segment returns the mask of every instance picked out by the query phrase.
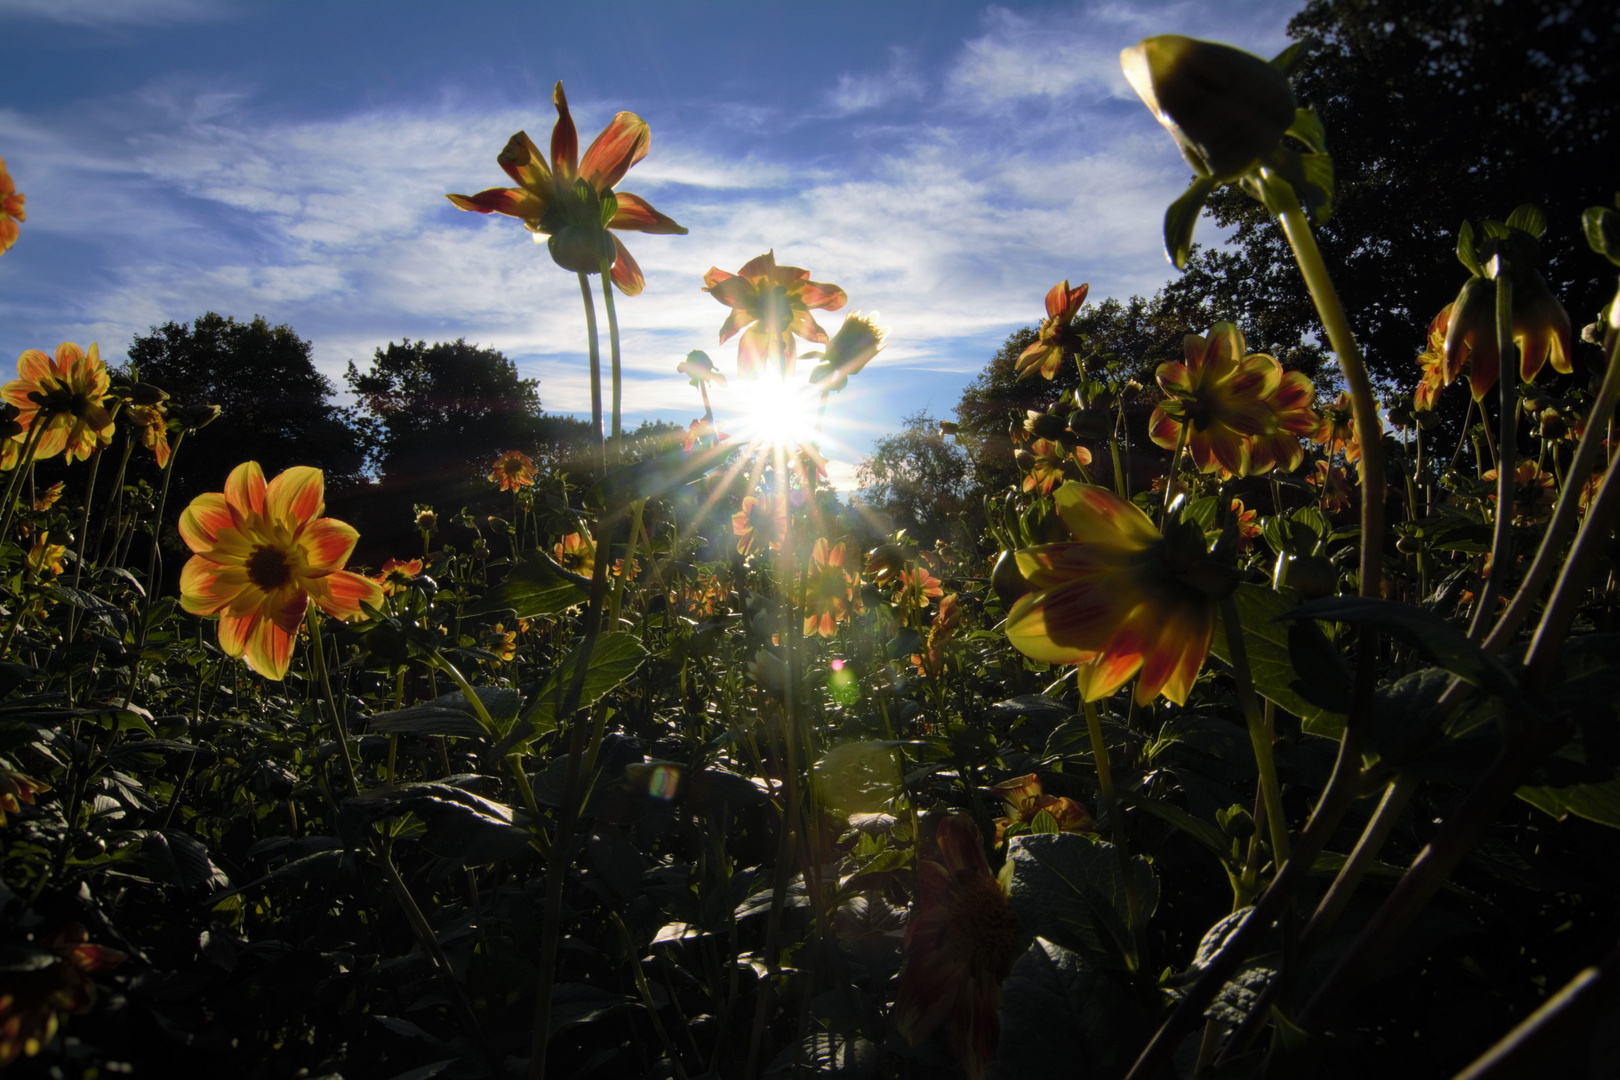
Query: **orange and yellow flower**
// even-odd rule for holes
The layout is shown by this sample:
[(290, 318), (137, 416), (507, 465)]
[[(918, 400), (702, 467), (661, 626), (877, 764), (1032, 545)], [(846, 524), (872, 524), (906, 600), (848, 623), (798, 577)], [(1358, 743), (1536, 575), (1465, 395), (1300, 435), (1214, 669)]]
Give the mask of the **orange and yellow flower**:
[(757, 546), (775, 549), (780, 546), (780, 524), (774, 509), (767, 501), (751, 496), (743, 498), (740, 509), (732, 518), (733, 531), (737, 538), (737, 552), (747, 557)]
[(1250, 472), (1251, 436), (1275, 434), (1277, 417), (1267, 400), (1277, 393), (1282, 383), (1281, 365), (1267, 354), (1245, 355), (1245, 342), (1241, 331), (1231, 323), (1216, 323), (1207, 338), (1189, 334), (1184, 339), (1185, 364), (1169, 360), (1157, 368), (1157, 380), (1167, 397), (1156, 406), (1150, 418), (1150, 436), (1157, 445), (1173, 450), (1183, 440), (1201, 472), (1213, 472), (1218, 468), (1238, 477)]
[(71, 923), (41, 941), (35, 961), (22, 969), (9, 971), (4, 986), (0, 988), (0, 1068), (4, 1068), (20, 1056), (34, 1056), (55, 1037), (64, 1016), (84, 1014), (94, 1005), (97, 994), (92, 974), (118, 966), (127, 958), (122, 951), (89, 943), (84, 926)]
[[(1501, 359), (1497, 336), (1497, 289), (1494, 280), (1472, 276), (1463, 286), (1454, 302), (1444, 344), (1447, 383), (1458, 376), (1467, 362), (1471, 389), (1475, 400), (1481, 400), (1499, 378)], [(1522, 382), (1531, 382), (1549, 360), (1556, 371), (1566, 374), (1572, 372), (1572, 326), (1567, 312), (1551, 292), (1540, 273), (1532, 267), (1516, 270), (1511, 319), (1511, 335), (1520, 352)]]
[(129, 405), (126, 413), (132, 424), (139, 428), (142, 445), (153, 452), (159, 469), (166, 467), (171, 453), (171, 448), (168, 438), (168, 419), (164, 407), (160, 404), (151, 406), (141, 405)]
[(1240, 552), (1248, 549), (1262, 534), (1262, 528), (1259, 523), (1257, 510), (1247, 509), (1240, 499), (1233, 498), (1230, 505), (1236, 523), (1238, 540), (1237, 548)]
[(1057, 664), (1077, 663), (1079, 688), (1087, 702), (1107, 696), (1140, 671), (1135, 700), (1144, 705), (1161, 693), (1177, 704), (1184, 704), (1211, 645), (1216, 617), (1216, 591), (1226, 578), (1212, 569), (1201, 533), (1191, 524), (1178, 524), (1166, 538), (1141, 510), (1107, 489), (1069, 482), (1054, 493), (1059, 516), (1075, 539), (1017, 550), (1015, 563), (1032, 590), (1017, 600), (1005, 621), (1009, 642), (1032, 659)]
[(26, 213), (25, 206), (26, 196), (16, 191), (15, 184), (6, 167), (4, 159), (0, 157), (0, 253), (3, 253), (15, 244), (19, 235), (19, 224), (26, 221)]
[(95, 448), (110, 443), (114, 427), (113, 415), (104, 405), (110, 389), (110, 380), (96, 343), (91, 344), (87, 354), (72, 342), (60, 343), (53, 359), (39, 350), (25, 350), (18, 359), (18, 378), (0, 387), (0, 398), (18, 408), (17, 422), (23, 430), (12, 439), (24, 444), (37, 423), (44, 425), (34, 449), (34, 460), (45, 460), (65, 451), (69, 461), (86, 459)]
[(899, 595), (896, 600), (900, 605), (927, 608), (932, 600), (941, 598), (943, 594), (943, 586), (940, 580), (932, 575), (927, 567), (920, 564), (901, 573)]
[(1445, 354), (1445, 342), (1449, 328), (1453, 304), (1447, 304), (1429, 324), (1426, 349), (1417, 355), (1416, 361), (1421, 371), (1418, 385), (1414, 393), (1414, 408), (1420, 411), (1432, 411), (1437, 403), (1439, 394), (1450, 381)]
[(257, 461), (239, 464), (227, 479), (224, 492), (197, 496), (181, 516), (179, 533), (194, 553), (181, 574), (182, 608), (195, 615), (220, 615), (219, 643), (228, 656), (244, 658), (250, 668), (266, 678), (281, 680), (289, 668), (295, 636), (311, 602), (337, 619), (354, 620), (364, 617), (362, 603), (380, 605), (384, 593), (376, 581), (342, 569), (357, 543), (358, 533), (345, 523), (324, 516), (324, 477), (319, 469), (301, 466), (287, 469), (267, 484)]
[(372, 578), (386, 595), (393, 595), (407, 591), (424, 569), (423, 559), (400, 560), (390, 557), (383, 565), (380, 573)]
[(1046, 317), (1040, 325), (1037, 339), (1026, 348), (1016, 361), (1017, 378), (1022, 378), (1038, 370), (1046, 380), (1052, 380), (1061, 367), (1065, 354), (1078, 351), (1083, 345), (1080, 335), (1071, 324), (1088, 295), (1089, 283), (1071, 289), (1066, 279), (1051, 288), (1045, 298)]
[(923, 652), (914, 656), (913, 660), (921, 674), (936, 677), (942, 673), (944, 664), (946, 647), (963, 621), (963, 610), (956, 593), (952, 593), (940, 599), (937, 613), (931, 623)]
[(847, 294), (837, 285), (811, 281), (807, 269), (777, 265), (772, 250), (749, 261), (735, 275), (713, 266), (704, 277), (705, 291), (732, 310), (720, 329), (719, 340), (722, 344), (740, 332), (738, 371), (742, 378), (757, 378), (766, 363), (774, 364), (779, 374), (792, 375), (797, 357), (795, 336), (823, 345), (830, 340), (826, 332), (809, 313), (814, 309), (836, 311), (847, 303)]
[(580, 533), (572, 533), (562, 538), (553, 548), (555, 561), (565, 569), (585, 577), (591, 577), (594, 572), (594, 546), (588, 538)]
[(489, 479), (498, 484), (501, 491), (515, 491), (522, 487), (534, 485), (535, 469), (532, 459), (522, 451), (510, 450), (500, 455), (493, 464)]
[(843, 542), (829, 546), (827, 539), (821, 536), (814, 545), (807, 570), (805, 594), (804, 636), (834, 637), (837, 624), (846, 619), (853, 594), (853, 577), (845, 567), (845, 546)]
[(6, 823), (7, 814), (20, 813), (21, 804), (33, 805), (36, 794), (51, 791), (50, 785), (14, 770), (0, 762), (0, 827)]
[(497, 623), (485, 636), (484, 647), (501, 661), (510, 661), (515, 659), (517, 631), (507, 631), (502, 623)]
[(1062, 480), (1078, 478), (1076, 466), (1090, 465), (1092, 458), (1089, 450), (1083, 446), (1075, 446), (1072, 451), (1056, 440), (1036, 439), (1029, 451), (1033, 461), (1023, 480), (1022, 489), (1027, 492), (1033, 491), (1042, 496), (1048, 495)]
[[(1553, 476), (1541, 470), (1536, 461), (1526, 459), (1518, 462), (1515, 467), (1512, 487), (1513, 499), (1513, 523), (1517, 525), (1529, 524), (1545, 520), (1550, 514), (1555, 495), (1555, 482)], [(1492, 468), (1483, 474), (1483, 479), (1494, 483), (1498, 478), (1498, 470)], [(1489, 497), (1494, 503), (1496, 496), (1494, 488)]]
[(633, 165), (647, 155), (651, 132), (645, 121), (631, 112), (620, 112), (587, 149), (582, 160), (578, 157), (578, 137), (560, 81), (552, 97), (559, 116), (552, 133), (550, 164), (524, 130), (512, 136), (496, 161), (519, 186), (515, 188), (490, 188), (471, 196), (451, 194), (446, 197), (460, 209), (486, 214), (496, 213), (521, 219), (531, 232), (546, 237), (549, 251), (557, 265), (582, 274), (596, 273), (610, 263), (612, 280), (626, 295), (638, 295), (645, 285), (642, 272), (623, 244), (609, 229), (661, 234), (684, 234), (688, 231), (637, 196), (613, 190)]
[(970, 1080), (984, 1080), (1000, 1034), (998, 1012), (1002, 984), (1012, 968), (1019, 925), (1003, 885), (990, 872), (977, 826), (967, 817), (948, 817), (940, 822), (936, 838), (941, 860), (919, 860), (919, 889), (906, 927), (895, 1014), (898, 1031), (915, 1047), (945, 1023), (947, 1043)]
[(1273, 423), (1267, 432), (1258, 433), (1249, 439), (1249, 474), (1261, 474), (1276, 468), (1290, 473), (1302, 463), (1305, 451), (1300, 439), (1310, 439), (1320, 430), (1321, 418), (1314, 409), (1315, 387), (1304, 373), (1295, 371), (1283, 373), (1276, 391), (1264, 400), (1273, 413)]
[(61, 498), (65, 490), (65, 481), (56, 481), (39, 494), (33, 502), (32, 507), (35, 512), (42, 513), (55, 505)]
[(27, 556), (27, 566), (39, 578), (48, 573), (53, 576), (62, 574), (64, 570), (63, 560), (66, 548), (64, 544), (52, 544), (48, 542), (49, 532), (45, 531), (37, 536)]
[(1060, 832), (1090, 832), (1093, 828), (1093, 817), (1084, 805), (1070, 798), (1045, 794), (1037, 774), (1032, 773), (992, 786), (988, 790), (990, 794), (1003, 800), (1008, 812), (1005, 816), (996, 819), (996, 841), (998, 845), (1003, 841), (1007, 828), (1016, 823), (1029, 825), (1040, 812), (1047, 812), (1055, 821)]

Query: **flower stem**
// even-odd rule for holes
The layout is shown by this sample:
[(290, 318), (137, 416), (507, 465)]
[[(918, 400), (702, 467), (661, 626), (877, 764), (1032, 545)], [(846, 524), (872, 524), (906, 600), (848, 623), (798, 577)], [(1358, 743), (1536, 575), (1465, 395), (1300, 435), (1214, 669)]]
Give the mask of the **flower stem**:
[(1379, 418), (1365, 364), (1306, 217), (1287, 183), (1275, 184), (1284, 205), (1279, 220), (1326, 331), (1352, 398), (1356, 434), (1361, 450), (1361, 476), (1362, 492), (1359, 583), (1360, 596), (1379, 597), (1384, 528), (1384, 496), (1385, 482)]
[(1272, 732), (1266, 723), (1254, 689), (1242, 628), (1235, 601), (1230, 595), (1220, 603), (1238, 699), (1244, 712), (1257, 766), (1275, 864), (1281, 866), (1289, 857), (1290, 843), (1272, 751)]
[(592, 414), (592, 427), (597, 439), (598, 475), (605, 475), (607, 467), (606, 446), (603, 436), (603, 410), (601, 390), (600, 355), (595, 307), (592, 290), (586, 273), (579, 271), (578, 278), (585, 310), (589, 364)]
[(1507, 260), (1499, 255), (1493, 262), (1496, 268), (1497, 344), (1502, 363), (1499, 379), (1499, 434), (1496, 452), (1497, 490), (1490, 573), (1485, 578), (1469, 630), (1469, 639), (1478, 641), (1485, 632), (1503, 589), (1503, 582), (1510, 570), (1515, 488), (1518, 365), (1512, 337), (1512, 310), (1513, 290)]
[(152, 604), (158, 589), (155, 581), (162, 522), (174, 466), (186, 432), (183, 428), (177, 435), (163, 473), (162, 484), (152, 524), (152, 543), (145, 580), (145, 594), (142, 605), (140, 623), (136, 629), (136, 642), (131, 663), (131, 673), (129, 685), (125, 697), (131, 703), (140, 677), (140, 653), (144, 648)]
[(612, 462), (621, 465), (623, 452), (621, 426), (622, 382), (620, 344), (611, 276), (611, 263), (603, 259), (601, 273), (603, 284), (604, 303), (608, 326), (610, 351)]
[(36, 414), (35, 422), (31, 427), (17, 462), (8, 481), (4, 499), (3, 516), (0, 516), (0, 542), (4, 542), (10, 535), (10, 529), (15, 513), (17, 493), (20, 479), (33, 461), (33, 456), (39, 442), (43, 436), (46, 424), (40, 423)]
[(340, 753), (340, 757), (351, 796), (356, 796), (360, 794), (356, 773), (349, 749), (346, 725), (331, 688), (325, 657), (323, 637), (321, 633), (319, 609), (312, 603), (307, 610), (305, 622), (309, 629), (312, 661), (329, 710)]

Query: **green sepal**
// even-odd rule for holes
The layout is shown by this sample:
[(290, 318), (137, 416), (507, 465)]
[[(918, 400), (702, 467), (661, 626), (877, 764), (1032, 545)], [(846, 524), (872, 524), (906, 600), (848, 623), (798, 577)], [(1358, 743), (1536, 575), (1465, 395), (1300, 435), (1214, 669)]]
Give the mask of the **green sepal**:
[(1321, 41), (1312, 35), (1288, 46), (1267, 63), (1285, 76), (1290, 75), (1307, 53), (1315, 48)]
[(1506, 225), (1511, 228), (1522, 230), (1539, 240), (1546, 234), (1547, 224), (1544, 212), (1537, 205), (1528, 203), (1518, 206), (1507, 218)]
[(1478, 255), (1474, 231), (1471, 223), (1465, 219), (1459, 228), (1456, 252), (1458, 258), (1474, 277), (1485, 277), (1484, 270)]
[(1217, 181), (1208, 177), (1199, 177), (1194, 180), (1183, 194), (1169, 205), (1164, 220), (1164, 233), (1167, 256), (1178, 269), (1185, 270), (1190, 253), (1194, 229), (1198, 216), (1217, 185)]
[(1307, 146), (1313, 154), (1326, 154), (1326, 138), (1325, 129), (1314, 108), (1304, 107), (1296, 110), (1295, 119), (1284, 135), (1295, 139)]
[[(1604, 256), (1613, 264), (1620, 266), (1620, 213), (1603, 206), (1595, 206), (1587, 209), (1583, 214), (1583, 228), (1587, 242), (1592, 250)], [(1616, 203), (1620, 204), (1619, 196)]]

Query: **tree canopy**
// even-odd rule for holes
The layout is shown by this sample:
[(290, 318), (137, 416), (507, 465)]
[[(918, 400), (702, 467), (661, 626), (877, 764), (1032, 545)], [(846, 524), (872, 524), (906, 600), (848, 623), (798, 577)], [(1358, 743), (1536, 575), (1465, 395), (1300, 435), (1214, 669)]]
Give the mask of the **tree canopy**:
[(952, 538), (952, 522), (973, 507), (967, 491), (972, 466), (965, 451), (940, 435), (938, 420), (923, 410), (902, 417), (903, 430), (878, 440), (871, 455), (858, 468), (858, 486), (863, 492), (865, 506), (886, 516), (892, 529), (905, 529), (920, 542)]

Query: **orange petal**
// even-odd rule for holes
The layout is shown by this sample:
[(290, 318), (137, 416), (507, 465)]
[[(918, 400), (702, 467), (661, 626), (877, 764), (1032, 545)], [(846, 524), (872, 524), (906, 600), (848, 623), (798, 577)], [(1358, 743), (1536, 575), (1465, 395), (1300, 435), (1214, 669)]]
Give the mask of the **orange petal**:
[(183, 567), (180, 584), (182, 608), (191, 614), (200, 615), (216, 614), (226, 609), (248, 583), (245, 568), (222, 565), (195, 554)]
[(616, 255), (611, 271), (611, 276), (614, 283), (626, 296), (637, 296), (644, 290), (645, 281), (639, 266), (618, 237), (612, 236)]
[(370, 579), (347, 571), (337, 571), (326, 576), (308, 580), (306, 584), (312, 600), (324, 611), (336, 618), (349, 621), (364, 617), (362, 602), (379, 608), (383, 601), (383, 589)]
[(497, 163), (520, 187), (537, 194), (551, 190), (551, 174), (538, 148), (524, 130), (512, 135), (497, 157)]
[(487, 189), (471, 196), (447, 193), (447, 198), (460, 209), (486, 214), (496, 213), (526, 220), (537, 220), (544, 214), (547, 203), (542, 199), (529, 191), (502, 187)]
[(839, 310), (847, 304), (847, 296), (842, 288), (834, 284), (806, 281), (802, 287), (800, 296), (805, 306), (812, 309)]
[(717, 280), (705, 290), (719, 302), (735, 309), (744, 310), (757, 307), (759, 303), (759, 291), (753, 280), (740, 276), (728, 276)]
[(739, 270), (738, 275), (744, 278), (756, 279), (773, 275), (776, 270), (776, 264), (774, 258), (774, 248), (766, 253), (756, 257), (748, 262)]
[(316, 518), (298, 533), (297, 542), (304, 565), (311, 576), (323, 575), (341, 569), (351, 554), (359, 537), (357, 531), (345, 523), (333, 518)]
[[(18, 362), (18, 372), (21, 379), (36, 384), (43, 378), (53, 374), (50, 358), (41, 350), (29, 349), (20, 354)], [(14, 384), (7, 383), (8, 388)]]
[(1122, 552), (1136, 552), (1159, 540), (1161, 535), (1153, 522), (1136, 506), (1108, 489), (1092, 485), (1070, 482), (1064, 484), (1057, 493), (1056, 504), (1060, 516), (1073, 535), (1085, 541), (1087, 546)]
[(324, 478), (321, 470), (307, 466), (295, 466), (285, 470), (268, 484), (264, 497), (265, 515), (271, 522), (281, 525), (294, 532), (320, 516), (324, 509)]
[(242, 654), (249, 668), (266, 678), (278, 681), (284, 679), (290, 664), (295, 635), (283, 629), (267, 618), (251, 621)]
[(686, 234), (688, 230), (653, 208), (638, 196), (625, 192), (616, 192), (617, 211), (607, 225), (611, 229), (658, 234)]
[(239, 464), (230, 474), (224, 486), (224, 497), (231, 508), (240, 518), (250, 514), (264, 515), (266, 485), (262, 470), (256, 460)]
[(554, 126), (551, 139), (552, 166), (555, 177), (564, 181), (570, 181), (577, 175), (578, 145), (577, 129), (572, 119), (562, 84), (559, 80), (554, 87), (553, 102), (559, 116)]
[(206, 493), (195, 498), (182, 514), (179, 521), (179, 530), (182, 538), (193, 552), (205, 552), (215, 547), (220, 530), (234, 526), (232, 513), (224, 495), (219, 493)]
[(740, 307), (733, 309), (720, 329), (719, 343), (723, 344), (737, 333), (752, 325), (757, 319), (745, 309)]
[(650, 130), (645, 121), (634, 113), (620, 111), (588, 148), (580, 164), (579, 176), (592, 184), (599, 193), (615, 188), (630, 168), (647, 154), (650, 144)]

